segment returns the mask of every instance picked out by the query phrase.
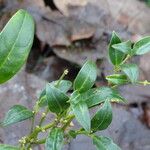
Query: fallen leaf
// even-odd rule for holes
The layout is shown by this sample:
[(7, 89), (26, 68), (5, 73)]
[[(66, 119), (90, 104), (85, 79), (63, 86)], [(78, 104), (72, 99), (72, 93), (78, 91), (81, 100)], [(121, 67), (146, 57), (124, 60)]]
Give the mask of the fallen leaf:
[(143, 110), (144, 112), (143, 117), (144, 121), (149, 129), (150, 127), (150, 103), (143, 103)]
[(106, 55), (106, 51), (104, 51), (104, 50), (106, 46), (106, 41), (101, 41), (100, 40), (99, 45), (101, 45), (101, 47), (97, 48), (98, 46), (97, 44), (97, 47), (92, 47), (92, 42), (88, 42), (91, 44), (87, 45), (84, 43), (86, 43), (85, 41), (83, 42), (84, 44), (82, 45), (81, 41), (77, 41), (79, 42), (75, 42), (74, 45), (69, 46), (71, 47), (53, 47), (53, 49), (56, 55), (59, 56), (59, 57), (69, 61), (70, 62), (80, 65), (81, 65), (87, 60), (91, 60), (95, 61), (99, 59), (103, 59)]
[(79, 6), (85, 6), (87, 4), (87, 0), (73, 0), (75, 1), (69, 0), (60, 0), (62, 1), (58, 0), (54, 0), (54, 2), (56, 6), (64, 15), (69, 16), (68, 8), (72, 6), (78, 7)]
[(60, 12), (52, 12), (44, 15), (41, 19), (42, 20), (37, 20), (37, 32), (36, 32), (39, 39), (43, 42), (47, 43), (51, 46), (54, 46), (58, 45), (63, 46), (68, 46), (72, 44), (70, 43), (76, 40), (85, 39), (90, 37), (94, 35), (95, 31), (95, 30), (94, 26), (87, 23), (83, 22), (80, 20), (74, 19), (67, 17), (67, 18), (59, 13)]

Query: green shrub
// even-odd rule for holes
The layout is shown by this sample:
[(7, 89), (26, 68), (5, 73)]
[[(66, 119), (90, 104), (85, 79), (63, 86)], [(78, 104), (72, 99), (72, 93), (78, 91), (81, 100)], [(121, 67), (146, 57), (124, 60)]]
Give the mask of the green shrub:
[[(112, 109), (111, 102), (123, 103), (127, 101), (119, 94), (117, 89), (119, 85), (130, 84), (141, 84), (146, 85), (150, 84), (148, 81), (138, 81), (139, 69), (137, 65), (127, 62), (135, 55), (142, 55), (150, 51), (150, 37), (146, 37), (135, 43), (131, 43), (131, 41), (123, 42), (115, 32), (113, 32), (109, 47), (109, 59), (114, 68), (114, 74), (107, 76), (108, 86), (99, 87), (93, 88), (97, 75), (97, 69), (96, 64), (92, 61), (88, 60), (83, 66), (76, 77), (73, 83), (70, 81), (62, 79), (69, 72), (65, 70), (60, 79), (47, 84), (32, 110), (28, 110), (26, 107), (19, 105), (13, 105), (7, 113), (1, 125), (5, 127), (27, 119), (32, 119), (31, 131), (29, 135), (22, 137), (19, 141), (18, 146), (14, 147), (8, 145), (0, 144), (0, 150), (29, 150), (36, 145), (41, 144), (45, 144), (45, 150), (61, 150), (63, 145), (76, 137), (77, 135), (82, 134), (91, 138), (97, 150), (118, 150), (120, 149), (110, 138), (102, 136), (97, 136), (95, 132), (104, 130), (111, 124), (112, 118)], [(0, 85), (13, 77), (26, 61), (28, 55), (32, 45), (34, 36), (34, 22), (31, 16), (25, 10), (19, 10), (10, 20), (0, 34)], [(48, 113), (52, 113), (56, 115), (53, 121), (43, 126), (43, 124)], [(39, 124), (35, 124), (34, 119), (41, 108), (46, 110), (42, 114)], [(89, 110), (94, 106), (99, 106), (93, 117), (91, 117)], [(81, 127), (80, 129), (73, 129), (73, 119), (77, 120)], [(42, 132), (47, 132), (48, 136), (41, 139), (38, 138), (38, 134)], [(68, 90), (72, 89), (72, 93), (68, 95)]]

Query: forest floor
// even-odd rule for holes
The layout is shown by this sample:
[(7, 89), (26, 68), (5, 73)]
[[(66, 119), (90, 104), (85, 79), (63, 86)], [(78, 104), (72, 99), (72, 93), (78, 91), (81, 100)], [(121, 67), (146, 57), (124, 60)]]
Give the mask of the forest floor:
[[(150, 8), (144, 2), (136, 0), (86, 0), (21, 0), (0, 0), (0, 28), (1, 30), (14, 12), (19, 9), (27, 9), (35, 19), (36, 27), (35, 40), (29, 57), (26, 66), (11, 80), (0, 87), (0, 121), (4, 116), (5, 112), (13, 105), (17, 103), (22, 104), (31, 109), (47, 81), (49, 82), (58, 79), (65, 68), (69, 69), (68, 79), (73, 80), (79, 69), (86, 59), (91, 59), (97, 63), (98, 68), (98, 77), (96, 82), (96, 86), (106, 85), (105, 76), (111, 74), (112, 66), (108, 60), (107, 47), (113, 30), (117, 32), (124, 40), (130, 39), (133, 41), (137, 41), (143, 36), (150, 35)], [(128, 101), (128, 105), (113, 104), (114, 110), (113, 121), (108, 130), (99, 133), (113, 138), (116, 143), (119, 144), (122, 150), (150, 150), (150, 86), (136, 86), (126, 85), (120, 88), (120, 92)], [(8, 128), (0, 128), (0, 143), (17, 144), (18, 139), (29, 132), (30, 121), (27, 121)], [(138, 64), (141, 70), (140, 75), (140, 80), (150, 80), (150, 54), (146, 54), (141, 57), (137, 56), (131, 61)], [(91, 141), (83, 136), (79, 136), (63, 149), (66, 150), (94, 150)], [(43, 146), (38, 146), (37, 150), (44, 150)], [(78, 126), (78, 125), (75, 121), (75, 125)], [(49, 117), (47, 121), (51, 118)]]

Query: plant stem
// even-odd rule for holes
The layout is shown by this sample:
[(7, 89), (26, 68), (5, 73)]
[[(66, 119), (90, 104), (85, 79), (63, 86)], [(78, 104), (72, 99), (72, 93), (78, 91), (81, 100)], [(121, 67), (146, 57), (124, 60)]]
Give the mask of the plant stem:
[(34, 113), (33, 117), (31, 121), (32, 121), (31, 125), (31, 129), (30, 133), (32, 133), (34, 126), (35, 119), (35, 115), (38, 113), (39, 109), (38, 103), (37, 101), (33, 109), (33, 115)]
[(129, 55), (127, 55), (125, 59), (122, 61), (121, 65), (125, 63), (131, 56)]
[(28, 135), (27, 140), (30, 141), (31, 139), (35, 139), (37, 137), (38, 133), (42, 131), (42, 132), (46, 132), (44, 131), (46, 130), (53, 127), (57, 126), (60, 120), (60, 117), (59, 117), (57, 118), (53, 121), (53, 122), (42, 127), (38, 126), (36, 127), (30, 135)]
[(42, 112), (42, 117), (40, 121), (39, 125), (41, 128), (41, 126), (45, 119), (49, 111), (49, 110), (48, 106), (46, 110), (43, 114)]
[(32, 120), (31, 118), (31, 128), (30, 133), (32, 133), (34, 127), (35, 115), (34, 113)]
[(45, 143), (46, 139), (46, 138), (43, 139), (31, 142), (33, 143), (31, 144), (41, 144)]
[(82, 130), (81, 129), (75, 132), (78, 134), (83, 134), (89, 136), (91, 134), (87, 132), (88, 131)]
[(56, 87), (58, 87), (61, 81), (65, 76), (66, 75), (68, 74), (68, 70), (66, 70), (68, 69), (64, 70), (63, 74), (61, 76), (55, 86)]
[(114, 67), (114, 73), (116, 73), (120, 71), (120, 66), (124, 64), (129, 58), (131, 58), (130, 54), (129, 56), (128, 54), (125, 59), (124, 59), (120, 65)]
[[(60, 118), (62, 118), (62, 115), (61, 115), (57, 117), (53, 122), (42, 127), (39, 127), (39, 126), (35, 128), (31, 134), (27, 137), (27, 143), (29, 143), (28, 148), (28, 150), (31, 146), (31, 144), (41, 144), (45, 143), (45, 140), (47, 139), (37, 140), (36, 141), (38, 133), (42, 131), (42, 132), (46, 132), (45, 131), (58, 125), (60, 121)], [(65, 130), (67, 127), (68, 126), (69, 126), (71, 121), (73, 120), (74, 116), (75, 115), (71, 115), (67, 117), (68, 120), (66, 124), (63, 126)]]
[[(58, 121), (54, 121), (54, 122), (47, 125), (40, 129), (42, 130), (46, 130), (55, 126), (59, 123), (59, 121), (57, 118)], [(75, 116), (74, 115), (70, 115), (68, 118), (67, 116), (68, 120), (66, 123), (67, 124), (63, 124), (65, 125), (61, 128), (64, 130), (69, 126), (71, 121), (73, 120)], [(44, 139), (38, 140), (31, 142), (31, 144), (41, 144), (45, 143), (46, 139), (45, 137)]]
[(27, 150), (30, 150), (31, 147), (31, 143), (29, 143), (28, 147), (27, 145)]
[(150, 85), (150, 82), (146, 80), (144, 81), (139, 81), (136, 83), (140, 84), (145, 85), (143, 86)]
[(63, 131), (65, 131), (68, 126), (69, 126), (71, 122), (74, 118), (75, 116), (74, 115), (70, 115), (66, 123), (62, 128)]
[(114, 85), (110, 88), (114, 89), (118, 87), (118, 85)]
[(54, 122), (44, 126), (44, 127), (41, 128), (42, 131), (43, 129), (43, 131), (53, 127), (57, 125), (59, 123), (55, 121)]

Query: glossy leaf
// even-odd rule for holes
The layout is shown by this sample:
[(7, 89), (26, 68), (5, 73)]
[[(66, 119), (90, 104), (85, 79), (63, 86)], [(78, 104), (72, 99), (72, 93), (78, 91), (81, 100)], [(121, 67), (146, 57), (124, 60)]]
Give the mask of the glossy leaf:
[(5, 117), (3, 122), (3, 126), (7, 126), (15, 123), (20, 122), (22, 121), (30, 118), (34, 116), (33, 115), (32, 111), (28, 110), (26, 107), (19, 105), (14, 105), (7, 113)]
[(2, 144), (0, 144), (0, 150), (19, 150), (19, 148), (13, 146)]
[(109, 83), (117, 85), (126, 84), (128, 83), (128, 80), (126, 75), (120, 74), (112, 74), (114, 75), (110, 75), (105, 78), (107, 79)]
[[(57, 87), (59, 90), (65, 93), (68, 92), (68, 91), (71, 87), (72, 86), (72, 82), (68, 80), (61, 80), (58, 86)], [(56, 86), (58, 82), (58, 80), (50, 83), (53, 85)]]
[(77, 136), (77, 134), (75, 130), (70, 130), (68, 133), (71, 138), (76, 138)]
[(87, 61), (83, 66), (79, 72), (74, 82), (74, 90), (78, 90), (80, 92), (84, 92), (91, 88), (93, 86), (97, 76), (97, 69), (95, 63), (91, 61)]
[(62, 130), (59, 128), (53, 128), (49, 134), (46, 140), (45, 146), (45, 150), (61, 150), (63, 145), (64, 139), (63, 138), (64, 134)]
[(18, 72), (25, 62), (27, 58), (33, 42), (34, 34), (34, 22), (31, 16), (24, 10), (19, 10), (9, 21), (1, 32), (0, 35), (0, 83), (4, 83), (5, 82), (15, 75)]
[(121, 68), (123, 71), (128, 77), (132, 83), (136, 82), (139, 76), (139, 70), (137, 65), (135, 64), (125, 64), (121, 66)]
[(129, 54), (130, 56), (131, 52), (131, 45), (132, 45), (131, 41), (125, 41), (127, 42), (123, 42), (116, 44), (112, 45), (113, 48), (126, 54)]
[(94, 136), (93, 139), (93, 143), (96, 147), (97, 150), (121, 150), (120, 147), (115, 144), (112, 140), (113, 139), (111, 139), (107, 137), (100, 136), (98, 137), (99, 136)]
[(94, 132), (97, 131), (106, 129), (111, 123), (112, 119), (112, 108), (110, 103), (107, 99), (107, 101), (105, 101), (101, 108), (97, 111), (94, 117), (92, 118), (91, 123), (91, 128)]
[(142, 55), (150, 51), (150, 36), (146, 37), (140, 40), (136, 43), (135, 44), (133, 48), (133, 50), (134, 54), (138, 55)]
[(66, 102), (69, 100), (69, 97), (64, 93), (54, 86), (50, 84), (47, 84), (46, 87), (46, 97), (48, 104), (49, 110), (52, 112), (56, 113), (60, 113), (67, 108), (68, 108), (69, 104), (69, 103)]
[(48, 105), (46, 94), (46, 89), (44, 89), (41, 93), (39, 99), (38, 100), (38, 104), (40, 107), (44, 107)]
[(78, 92), (79, 91), (75, 91), (72, 95), (70, 99), (71, 107), (75, 116), (75, 117), (79, 123), (86, 131), (90, 131), (91, 125), (90, 115), (89, 112), (88, 107), (86, 103), (82, 98)]
[(111, 61), (113, 65), (117, 66), (117, 65), (121, 64), (121, 63), (123, 60), (125, 56), (125, 54), (123, 52), (119, 51), (118, 50), (113, 48), (112, 45), (116, 44), (121, 43), (121, 41), (117, 34), (114, 32), (112, 34), (111, 40), (109, 46), (109, 55), (110, 61)]
[[(71, 81), (67, 80), (61, 80), (58, 86), (57, 87), (60, 91), (65, 93), (69, 91), (68, 90), (71, 88), (72, 84)], [(41, 107), (47, 106), (46, 91), (46, 89), (44, 89), (41, 93), (38, 101), (38, 105)], [(55, 86), (58, 81), (54, 81), (50, 83), (51, 85)]]
[(83, 97), (80, 99), (82, 99), (87, 103), (88, 107), (92, 107), (101, 103), (107, 100), (117, 102), (126, 102), (126, 100), (118, 93), (119, 92), (115, 90), (108, 87), (101, 87), (97, 88), (91, 89), (84, 93), (79, 96)]
[(99, 88), (94, 88), (92, 89), (91, 89), (84, 93), (79, 96), (81, 96), (81, 100), (82, 99), (85, 101), (88, 106), (88, 107), (92, 107), (101, 103), (105, 101), (105, 99), (103, 99), (103, 98), (100, 91), (99, 92)]

